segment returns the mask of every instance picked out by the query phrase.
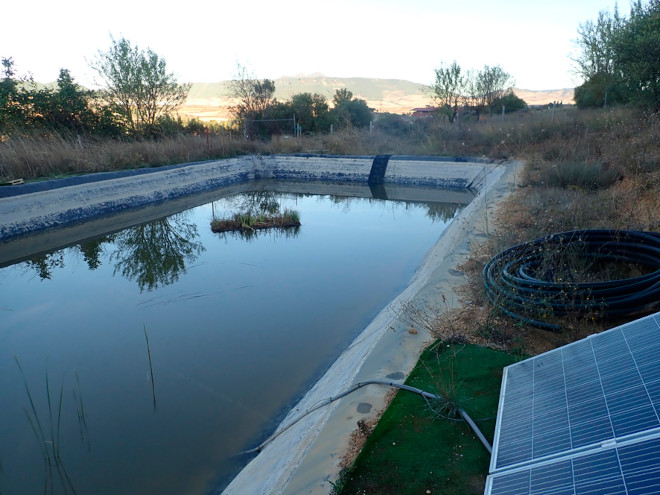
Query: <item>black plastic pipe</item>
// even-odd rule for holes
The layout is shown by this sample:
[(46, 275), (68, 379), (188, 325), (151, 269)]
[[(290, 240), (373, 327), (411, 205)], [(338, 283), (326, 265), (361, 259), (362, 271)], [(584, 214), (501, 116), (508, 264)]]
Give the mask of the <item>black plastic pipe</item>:
[[(654, 232), (603, 230), (579, 230), (556, 234), (514, 246), (496, 255), (483, 267), (483, 277), (486, 293), (491, 303), (513, 318), (531, 325), (551, 330), (561, 330), (561, 325), (555, 320), (569, 314), (578, 314), (603, 318), (629, 316), (660, 310), (660, 233)], [(635, 264), (643, 268), (644, 275), (621, 279), (592, 282), (579, 281), (580, 270), (556, 270), (553, 261), (570, 256), (581, 257), (587, 263), (612, 263)]]

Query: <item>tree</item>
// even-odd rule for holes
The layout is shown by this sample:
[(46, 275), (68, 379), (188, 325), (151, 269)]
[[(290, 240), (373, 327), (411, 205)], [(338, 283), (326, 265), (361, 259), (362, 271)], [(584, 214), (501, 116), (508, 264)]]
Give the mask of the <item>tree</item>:
[(436, 75), (434, 84), (432, 86), (432, 96), (436, 104), (442, 112), (446, 114), (450, 121), (454, 121), (457, 115), (459, 106), (461, 105), (464, 99), (466, 84), (465, 78), (461, 73), (461, 68), (455, 60), (450, 66), (440, 68), (435, 70)]
[(580, 52), (577, 56), (572, 58), (575, 68), (575, 72), (586, 80), (590, 79), (595, 76), (605, 74), (614, 75), (615, 71), (614, 62), (613, 40), (617, 31), (623, 26), (624, 20), (620, 16), (616, 7), (613, 15), (606, 11), (599, 12), (596, 23), (589, 20), (579, 26), (578, 31), (579, 38), (576, 42)]
[(291, 96), (291, 110), (296, 116), (297, 122), (301, 127), (304, 132), (317, 132), (329, 130), (330, 122), (328, 114), (329, 110), (326, 98), (323, 95), (307, 93), (302, 93)]
[(336, 90), (333, 100), (334, 106), (330, 114), (332, 122), (340, 126), (344, 126), (365, 127), (373, 120), (373, 112), (368, 106), (365, 100), (353, 97), (353, 93), (345, 88)]
[(513, 85), (512, 77), (499, 66), (492, 67), (485, 65), (483, 69), (476, 74), (476, 79), (475, 84), (477, 91), (476, 99), (473, 102), (473, 107), (477, 112), (477, 117), (484, 109), (490, 109), (492, 115), (492, 106), (493, 102), (501, 98), (509, 91)]
[(660, 108), (660, 0), (652, 0), (647, 5), (638, 0), (632, 7), (630, 18), (616, 33), (611, 43), (615, 65), (620, 70), (620, 78), (630, 101), (645, 106)]
[(237, 68), (237, 76), (231, 81), (230, 88), (230, 96), (236, 100), (236, 104), (230, 108), (235, 119), (241, 121), (248, 119), (255, 119), (262, 118), (265, 111), (275, 103), (274, 95), (275, 91), (275, 85), (274, 81), (267, 79), (259, 80), (243, 66), (239, 64)]
[(512, 85), (512, 77), (499, 66), (492, 67), (487, 65), (480, 71), (463, 71), (455, 60), (450, 66), (445, 66), (435, 70), (436, 76), (435, 82), (432, 87), (433, 98), (442, 112), (446, 114), (451, 121), (455, 121), (460, 107), (465, 106), (475, 111), (479, 120), (480, 113), (487, 109), (491, 108), (492, 103), (505, 95)]
[(647, 107), (660, 108), (660, 0), (649, 0), (645, 2), (638, 0), (633, 4), (629, 18), (621, 17), (615, 8), (613, 15), (605, 11), (600, 11), (596, 22), (588, 21), (580, 25), (577, 43), (580, 53), (574, 60), (576, 73), (585, 80), (575, 91), (576, 102), (579, 107), (596, 106), (605, 106), (618, 102), (639, 104)]
[(346, 88), (336, 89), (333, 99), (333, 107), (340, 107), (345, 104), (349, 102), (353, 99), (353, 93)]
[(145, 51), (131, 45), (129, 41), (123, 38), (117, 41), (111, 37), (111, 48), (105, 52), (99, 50), (96, 58), (90, 65), (99, 75), (106, 87), (105, 96), (114, 106), (115, 111), (135, 136), (151, 136), (156, 134), (158, 116), (170, 114), (186, 100), (191, 84), (179, 84), (173, 73), (168, 73), (165, 59), (160, 57), (149, 48)]
[(510, 113), (516, 111), (524, 109), (528, 106), (525, 101), (514, 94), (513, 90), (509, 89), (500, 97), (492, 101), (489, 105), (490, 114), (501, 112), (503, 107), (504, 107), (506, 113)]
[(0, 81), (0, 133), (7, 133), (18, 125), (22, 125), (24, 121), (23, 108), (20, 101), (20, 81), (15, 77), (14, 60), (11, 57), (7, 58), (2, 58), (2, 78)]
[(73, 132), (78, 134), (85, 133), (91, 133), (96, 130), (99, 117), (92, 111), (91, 104), (94, 97), (92, 91), (84, 89), (77, 84), (67, 69), (61, 69), (57, 82), (57, 88), (53, 91), (47, 89), (35, 92), (34, 98), (35, 112), (41, 117), (43, 126), (60, 133)]

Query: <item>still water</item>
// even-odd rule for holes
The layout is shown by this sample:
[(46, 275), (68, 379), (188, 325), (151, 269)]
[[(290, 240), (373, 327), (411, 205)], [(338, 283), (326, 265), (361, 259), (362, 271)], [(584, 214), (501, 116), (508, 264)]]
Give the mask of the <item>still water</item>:
[[(294, 404), (374, 316), (405, 287), (422, 258), (461, 207), (454, 204), (401, 202), (278, 193), (245, 193), (49, 253), (0, 269), (0, 491), (3, 495), (53, 493), (102, 494), (206, 494), (225, 486), (248, 459), (235, 454), (264, 440)], [(299, 211), (302, 227), (288, 232), (263, 231), (251, 236), (211, 233), (211, 218), (273, 203)]]

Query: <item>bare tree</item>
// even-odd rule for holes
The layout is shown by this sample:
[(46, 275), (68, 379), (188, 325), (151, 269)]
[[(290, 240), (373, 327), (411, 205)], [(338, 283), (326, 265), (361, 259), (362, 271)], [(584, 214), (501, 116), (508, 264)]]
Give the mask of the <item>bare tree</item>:
[(236, 77), (231, 81), (229, 97), (236, 99), (236, 104), (230, 108), (235, 119), (242, 121), (248, 119), (261, 118), (263, 114), (274, 102), (275, 85), (274, 81), (267, 79), (259, 80), (243, 66), (238, 64)]

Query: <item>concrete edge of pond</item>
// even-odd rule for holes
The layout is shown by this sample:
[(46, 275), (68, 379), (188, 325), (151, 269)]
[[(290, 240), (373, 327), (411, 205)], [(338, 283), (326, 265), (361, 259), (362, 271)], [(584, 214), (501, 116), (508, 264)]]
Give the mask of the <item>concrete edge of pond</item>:
[(80, 182), (83, 178), (62, 179), (43, 183), (8, 186), (13, 193), (0, 198), (0, 241), (38, 231), (88, 220), (196, 194), (217, 190), (257, 179), (272, 179), (306, 181), (321, 181), (366, 184), (374, 188), (374, 198), (378, 193), (378, 185), (393, 184), (463, 189), (470, 188), (477, 190), (486, 172), (493, 165), (480, 159), (456, 162), (428, 157), (423, 160), (406, 157), (385, 157), (391, 163), (377, 183), (371, 183), (371, 173), (376, 157), (331, 157), (312, 155), (250, 155), (236, 158), (168, 167), (164, 169), (150, 169), (142, 173), (118, 173), (94, 174), (93, 181)]
[[(447, 228), (426, 255), (407, 288), (380, 312), (286, 417), (279, 428), (284, 428), (294, 419), (320, 402), (337, 395), (355, 383), (371, 379), (403, 381), (415, 365), (422, 350), (432, 340), (426, 329), (416, 328), (417, 333), (408, 331), (409, 327), (401, 313), (403, 304), (426, 305), (448, 309), (458, 304), (454, 289), (466, 281), (457, 267), (467, 259), (474, 245), (484, 241), (489, 235), (489, 217), (499, 202), (515, 189), (521, 162), (513, 161), (492, 168), (479, 179), (481, 183), (476, 197)], [(305, 417), (275, 439), (237, 475), (223, 493), (228, 494), (260, 493), (281, 494), (328, 494), (331, 490), (331, 482), (337, 479), (340, 469), (340, 460), (349, 448), (350, 438), (358, 420), (370, 420), (377, 419), (385, 404), (386, 387), (370, 385)]]

